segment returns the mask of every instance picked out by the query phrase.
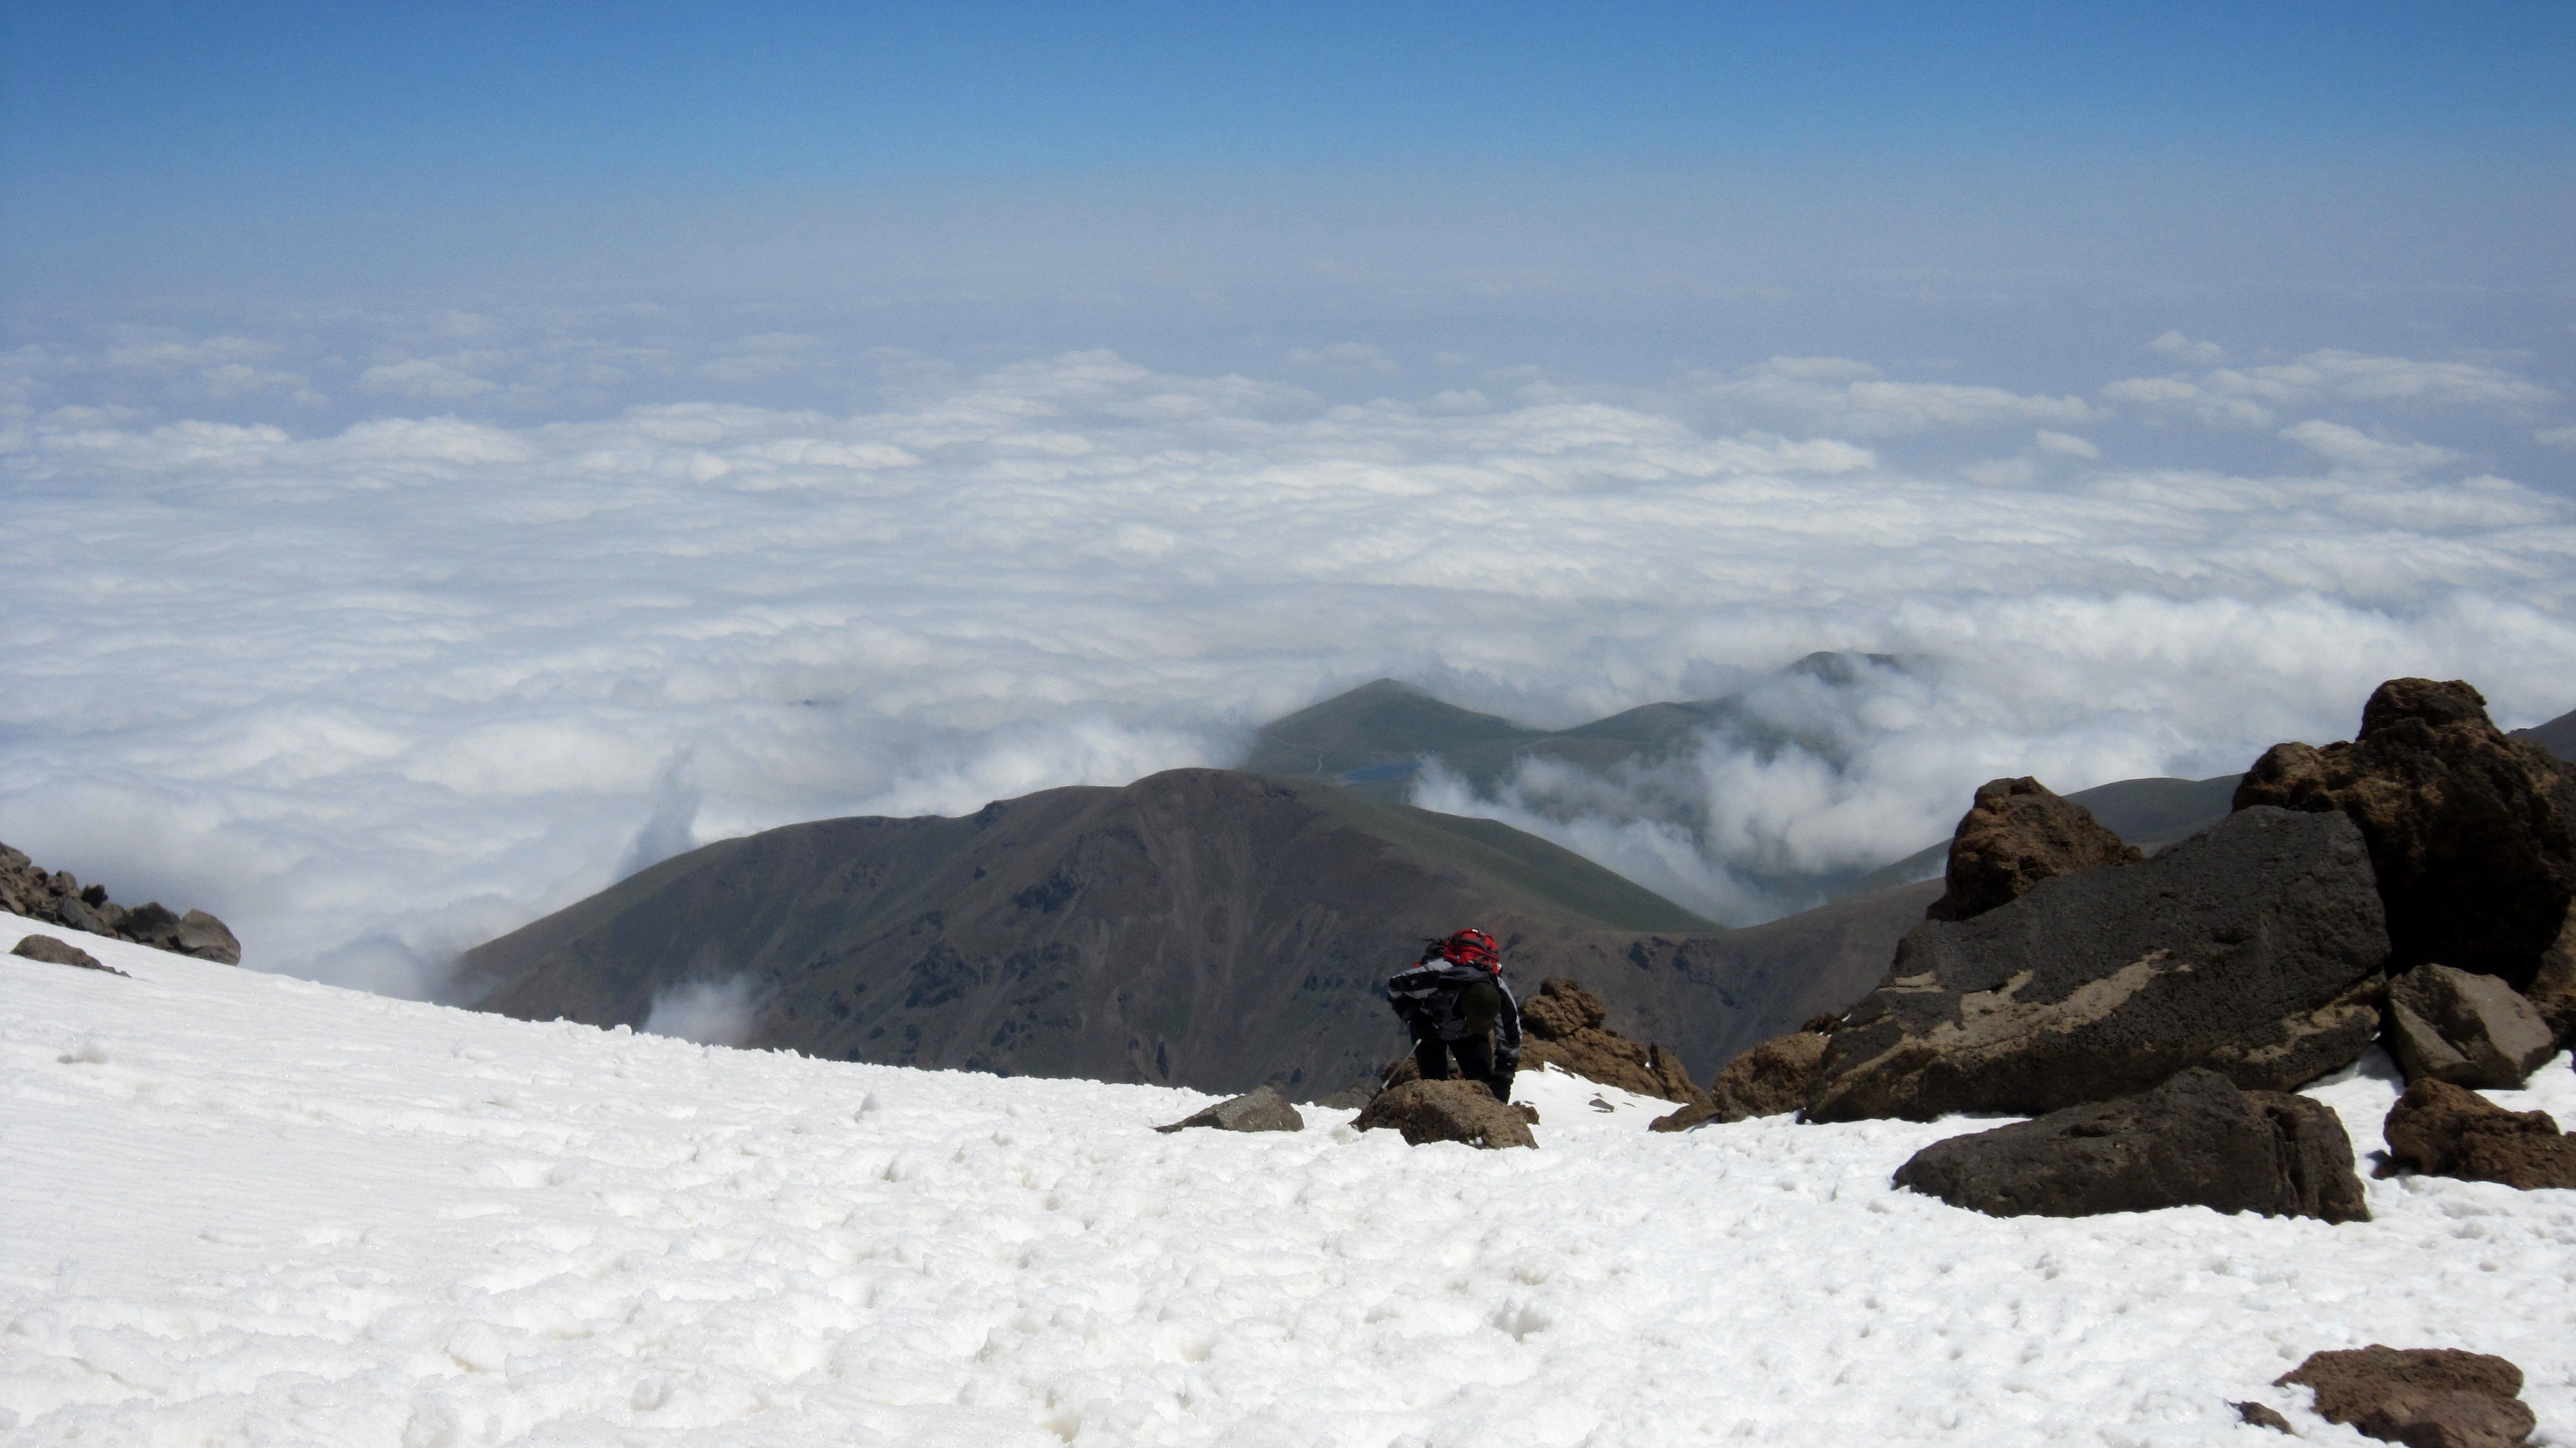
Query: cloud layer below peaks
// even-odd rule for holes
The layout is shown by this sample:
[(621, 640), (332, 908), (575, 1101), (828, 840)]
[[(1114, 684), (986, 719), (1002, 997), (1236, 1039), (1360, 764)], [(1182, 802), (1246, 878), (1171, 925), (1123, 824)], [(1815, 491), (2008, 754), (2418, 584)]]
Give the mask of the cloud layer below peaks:
[[(1815, 648), (1897, 653), (1911, 662), (1844, 688), (1769, 698), (1814, 748), (1709, 747), (1686, 779), (1629, 783), (1701, 794), (1690, 842), (1612, 797), (1561, 837), (1700, 906), (1745, 918), (1787, 906), (1747, 880), (1892, 860), (1941, 833), (1979, 779), (2034, 770), (2064, 789), (2140, 774), (2236, 769), (2272, 738), (2341, 737), (2370, 685), (2395, 672), (2466, 676), (2531, 718), (2576, 705), (2576, 509), (2428, 445), (2298, 413), (2303, 390), (2399, 385), (2316, 357), (2249, 392), (2206, 371), (2172, 384), (2257, 403), (2266, 444), (2308, 465), (2227, 470), (2129, 464), (2085, 436), (2106, 409), (2169, 404), (2107, 388), (2091, 399), (1888, 382), (1866, 368), (1810, 361), (1678, 382), (1661, 405), (1551, 390), (1335, 405), (1285, 383), (1159, 374), (1107, 353), (1074, 353), (929, 385), (859, 416), (715, 403), (637, 406), (599, 420), (514, 426), (442, 415), (375, 418), (317, 437), (274, 426), (23, 408), (0, 441), (13, 501), (0, 555), (13, 638), (0, 679), (0, 838), (134, 898), (214, 908), (242, 932), (255, 964), (419, 995), (452, 953), (692, 842), (835, 812), (964, 812), (994, 797), (1234, 759), (1251, 727), (1341, 687), (1394, 673), (1465, 703), (1560, 725), (1642, 702), (1745, 688)], [(1894, 467), (1876, 440), (1914, 428), (2015, 428), (2020, 450), (1976, 468)], [(473, 396), (431, 369), (385, 364), (373, 386), (413, 401)], [(1585, 797), (1582, 781), (1527, 780), (1513, 799), (1442, 801), (1492, 811)], [(259, 367), (254, 348), (193, 351), (172, 365)], [(1710, 422), (1712, 405), (1763, 413), (1762, 428)]]

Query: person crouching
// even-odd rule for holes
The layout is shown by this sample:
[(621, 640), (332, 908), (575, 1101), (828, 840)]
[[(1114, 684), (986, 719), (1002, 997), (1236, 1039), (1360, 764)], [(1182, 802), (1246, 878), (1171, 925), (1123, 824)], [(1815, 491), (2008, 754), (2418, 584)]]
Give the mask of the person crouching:
[(1492, 936), (1472, 927), (1428, 944), (1418, 961), (1389, 980), (1388, 1001), (1412, 1036), (1414, 1061), (1423, 1079), (1449, 1079), (1453, 1054), (1459, 1077), (1485, 1083), (1499, 1101), (1509, 1103), (1522, 1042), (1518, 1004), (1501, 976), (1502, 964)]

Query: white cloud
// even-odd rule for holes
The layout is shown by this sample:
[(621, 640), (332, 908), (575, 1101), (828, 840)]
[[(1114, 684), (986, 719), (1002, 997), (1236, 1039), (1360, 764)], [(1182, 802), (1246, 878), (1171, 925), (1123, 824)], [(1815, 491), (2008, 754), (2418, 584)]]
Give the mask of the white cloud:
[(2193, 341), (2177, 330), (2168, 330), (2152, 340), (2149, 345), (2154, 349), (2190, 363), (2209, 365), (2224, 361), (2225, 351), (2215, 344), (2205, 341)]
[(739, 1046), (751, 1041), (759, 1012), (766, 1003), (754, 978), (746, 975), (720, 981), (692, 981), (668, 988), (654, 996), (641, 1029), (644, 1033), (684, 1039), (706, 1045)]
[(494, 390), (498, 384), (435, 359), (417, 358), (368, 368), (359, 377), (356, 385), (364, 391), (421, 400), (444, 401), (463, 399)]
[[(518, 428), (444, 417), (378, 419), (309, 438), (278, 427), (68, 411), (27, 420), (0, 453), (12, 499), (0, 564), (14, 646), (0, 657), (0, 838), (117, 892), (225, 914), (261, 963), (417, 993), (447, 952), (559, 906), (674, 848), (793, 820), (856, 812), (963, 812), (991, 798), (1234, 758), (1248, 726), (1383, 672), (1563, 723), (1643, 702), (1739, 689), (1814, 648), (1881, 651), (1922, 661), (1843, 690), (1764, 686), (1759, 708), (1797, 747), (1717, 742), (1662, 781), (1525, 777), (1495, 801), (1709, 909), (1785, 908), (1776, 881), (1805, 868), (1858, 868), (1940, 834), (1982, 778), (2033, 771), (2063, 789), (2143, 773), (2218, 773), (2281, 737), (2340, 737), (2372, 684), (2401, 671), (2476, 679), (2521, 723), (2576, 705), (2576, 520), (2565, 502), (2497, 480), (2389, 474), (2420, 445), (2310, 430), (2317, 471), (2278, 477), (2189, 469), (2042, 471), (2008, 492), (1890, 467), (1854, 439), (1711, 431), (1608, 400), (1336, 406), (1276, 383), (1163, 374), (1091, 351), (944, 382), (924, 370), (895, 405), (859, 415), (688, 402)], [(1796, 363), (1766, 376), (1848, 390), (1857, 364)]]
[(2027, 396), (1992, 386), (1887, 380), (1868, 364), (1834, 357), (1775, 357), (1762, 366), (1733, 374), (1698, 373), (1689, 379), (1693, 395), (1730, 415), (1863, 436), (1890, 436), (1938, 429), (2045, 422), (2076, 423), (2096, 418), (2098, 411), (2078, 397)]
[(2392, 442), (2351, 427), (2313, 419), (2283, 429), (2280, 435), (2327, 459), (2361, 471), (2406, 474), (2421, 472), (2455, 459), (2455, 453), (2428, 444)]
[(2283, 411), (2331, 404), (2525, 410), (2555, 401), (2554, 390), (2496, 368), (2464, 362), (2431, 362), (2321, 349), (2284, 364), (2213, 370), (2202, 374), (2128, 379), (2106, 385), (2100, 393), (2107, 400), (2146, 408), (2187, 412), (2213, 425), (2271, 426)]
[(2546, 445), (2559, 446), (2576, 446), (2576, 426), (2568, 426), (2538, 431), (2534, 434), (2535, 440)]
[(2084, 438), (2061, 432), (2043, 429), (2036, 432), (2033, 438), (2036, 446), (2047, 452), (2089, 460), (2098, 460), (2102, 454), (2097, 446)]

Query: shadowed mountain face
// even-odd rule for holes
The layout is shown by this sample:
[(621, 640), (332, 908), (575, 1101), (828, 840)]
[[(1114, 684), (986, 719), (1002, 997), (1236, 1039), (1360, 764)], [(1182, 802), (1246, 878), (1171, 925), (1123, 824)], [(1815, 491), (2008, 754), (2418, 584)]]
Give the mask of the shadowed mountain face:
[(686, 983), (749, 979), (757, 1010), (749, 1043), (875, 1062), (1241, 1090), (1264, 1082), (1292, 1091), (1330, 1091), (1383, 1061), (1401, 1044), (1380, 989), (1428, 938), (1474, 923), (1502, 938), (1516, 981), (1573, 974), (1602, 993), (1622, 1026), (1676, 1045), (1703, 1074), (1729, 1028), (1723, 997), (1679, 958), (1683, 941), (1717, 927), (1567, 852), (1494, 823), (1387, 805), (1332, 787), (1212, 770), (1177, 770), (1119, 789), (1072, 787), (999, 803), (964, 819), (844, 819), (788, 827), (687, 853), (467, 955), (460, 989), (479, 1007), (524, 1018), (643, 1024), (658, 994)]
[(2514, 737), (2526, 739), (2538, 745), (2560, 759), (2576, 764), (2576, 712), (2571, 712), (2531, 728), (2512, 731)]
[[(1573, 728), (1553, 731), (1530, 728), (1452, 705), (1393, 679), (1381, 679), (1282, 718), (1263, 729), (1239, 768), (1251, 772), (1327, 781), (1380, 798), (1402, 802), (1423, 757), (1436, 756), (1448, 771), (1486, 790), (1523, 758), (1548, 758), (1606, 775), (1623, 764), (1650, 762), (1688, 751), (1706, 731), (1723, 725), (1757, 746), (1791, 742), (1796, 737), (1752, 717), (1736, 699), (1649, 704)], [(1858, 665), (1852, 657), (1819, 652), (1793, 664), (1789, 670), (1843, 683)], [(1798, 740), (1820, 754), (1832, 750), (1828, 740)], [(1864, 655), (1870, 664), (1895, 665), (1891, 656)]]

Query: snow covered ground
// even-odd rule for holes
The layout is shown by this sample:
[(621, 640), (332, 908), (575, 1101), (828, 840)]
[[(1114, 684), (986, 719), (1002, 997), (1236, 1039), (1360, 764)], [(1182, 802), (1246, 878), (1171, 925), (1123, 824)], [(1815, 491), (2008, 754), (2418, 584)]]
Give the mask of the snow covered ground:
[[(2225, 1217), (2196, 1209), (2071, 1221), (1989, 1219), (1889, 1188), (1889, 1172), (1921, 1143), (1987, 1122), (1802, 1127), (1778, 1120), (1651, 1136), (1651, 1104), (1557, 1076), (1525, 1082), (1544, 1116), (1537, 1153), (1409, 1147), (1317, 1109), (1298, 1135), (1152, 1134), (1208, 1099), (1185, 1091), (855, 1066), (462, 1013), (79, 938), (132, 980), (0, 956), (0, 1439), (12, 1444), (1182, 1444), (1501, 1448), (1507, 1445), (2279, 1443), (2234, 1419), (2233, 1398), (2279, 1404), (2313, 1443), (2366, 1443), (2267, 1383), (2313, 1350), (2377, 1342), (2497, 1351), (2523, 1365), (2544, 1441), (2576, 1442), (2576, 1195), (2427, 1179), (2372, 1182), (2370, 1225)], [(2319, 1088), (2369, 1152), (2394, 1091), (2383, 1070)], [(2576, 1119), (2576, 1081), (2564, 1056), (2507, 1101)]]

